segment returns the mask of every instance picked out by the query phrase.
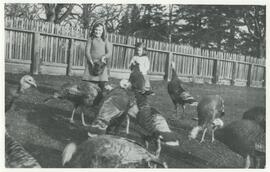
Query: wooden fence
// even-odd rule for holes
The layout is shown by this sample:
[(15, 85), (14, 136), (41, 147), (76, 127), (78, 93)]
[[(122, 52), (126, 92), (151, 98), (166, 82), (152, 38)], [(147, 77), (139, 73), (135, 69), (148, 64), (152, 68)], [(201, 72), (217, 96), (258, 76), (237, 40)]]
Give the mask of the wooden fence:
[[(5, 18), (5, 56), (6, 72), (13, 72), (30, 71), (34, 74), (75, 75), (82, 75), (85, 63), (84, 50), (89, 31), (79, 28), (65, 27), (55, 24), (18, 18)], [(150, 74), (151, 78), (168, 78), (171, 69), (169, 64), (173, 60), (176, 64), (176, 70), (179, 77), (184, 80), (188, 81), (213, 83), (242, 86), (265, 87), (265, 59), (261, 59), (235, 54), (205, 50), (184, 45), (170, 44), (163, 42), (148, 40), (143, 40), (146, 44), (151, 64)], [(112, 34), (108, 34), (108, 39), (113, 45), (113, 54), (109, 64), (111, 76), (115, 76), (128, 77), (129, 73), (128, 65), (134, 53), (134, 43), (143, 39), (134, 37)]]

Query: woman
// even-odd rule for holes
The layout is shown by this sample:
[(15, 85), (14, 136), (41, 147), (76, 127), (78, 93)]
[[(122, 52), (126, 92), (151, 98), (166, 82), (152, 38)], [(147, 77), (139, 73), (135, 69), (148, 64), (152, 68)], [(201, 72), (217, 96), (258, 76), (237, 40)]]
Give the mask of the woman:
[(83, 80), (95, 83), (101, 88), (102, 92), (97, 96), (93, 104), (97, 106), (103, 97), (102, 91), (104, 90), (105, 84), (108, 80), (108, 71), (106, 66), (103, 71), (100, 75), (95, 76), (92, 71), (94, 62), (98, 61), (102, 61), (103, 63), (107, 64), (107, 59), (111, 57), (112, 51), (112, 47), (109, 41), (107, 40), (106, 35), (106, 31), (105, 26), (101, 23), (95, 23), (90, 34), (90, 36), (88, 40), (87, 41), (85, 50), (86, 58), (86, 65), (83, 77)]

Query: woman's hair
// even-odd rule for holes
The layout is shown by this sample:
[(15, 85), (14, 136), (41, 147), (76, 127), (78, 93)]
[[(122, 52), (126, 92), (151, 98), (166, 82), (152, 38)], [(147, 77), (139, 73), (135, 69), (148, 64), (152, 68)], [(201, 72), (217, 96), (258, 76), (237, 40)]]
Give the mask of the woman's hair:
[(146, 56), (147, 55), (147, 51), (146, 47), (145, 47), (143, 42), (137, 42), (135, 45), (135, 55), (137, 56), (138, 55), (137, 48), (143, 48), (143, 51), (142, 56)]
[(103, 28), (103, 32), (101, 36), (101, 37), (104, 42), (107, 36), (106, 29), (104, 24), (100, 22), (98, 22), (94, 24), (91, 31), (90, 36), (92, 38), (96, 37), (95, 36), (95, 29), (100, 26), (104, 27)]

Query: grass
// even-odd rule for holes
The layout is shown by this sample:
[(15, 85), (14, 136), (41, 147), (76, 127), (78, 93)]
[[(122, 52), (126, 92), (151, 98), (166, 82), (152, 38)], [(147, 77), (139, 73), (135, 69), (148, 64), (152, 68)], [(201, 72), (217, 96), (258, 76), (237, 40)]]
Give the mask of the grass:
[[(42, 167), (56, 168), (61, 166), (61, 154), (63, 149), (66, 144), (72, 141), (79, 143), (87, 138), (86, 130), (81, 124), (79, 115), (75, 116), (76, 124), (70, 124), (67, 119), (71, 115), (72, 107), (70, 102), (55, 100), (44, 105), (43, 101), (55, 91), (59, 89), (64, 82), (71, 81), (79, 81), (81, 77), (54, 76), (45, 75), (33, 76), (38, 83), (38, 89), (33, 88), (29, 89), (26, 93), (16, 100), (14, 107), (6, 115), (6, 127), (10, 135), (14, 136), (40, 163)], [(168, 162), (169, 167), (176, 168), (236, 168), (242, 167), (242, 158), (238, 155), (219, 142), (210, 143), (210, 139), (208, 135), (205, 143), (199, 144), (197, 140), (187, 140), (188, 131), (197, 123), (191, 119), (196, 116), (196, 108), (187, 106), (185, 117), (176, 116), (174, 107), (168, 94), (165, 81), (152, 81), (151, 83), (156, 95), (150, 97), (151, 104), (161, 112), (169, 122), (171, 128), (178, 133), (180, 143), (180, 147), (162, 147), (161, 157)], [(215, 85), (186, 83), (185, 87), (193, 96), (199, 100), (202, 96), (210, 94), (219, 94), (225, 99), (225, 113), (224, 120), (225, 124), (240, 119), (245, 111), (254, 106), (265, 106), (265, 89), (228, 86), (219, 86)], [(22, 74), (14, 74), (6, 73), (6, 83), (12, 86), (16, 86)], [(116, 79), (110, 79), (110, 83), (116, 84), (120, 81)], [(93, 116), (93, 112), (89, 109), (88, 120)]]

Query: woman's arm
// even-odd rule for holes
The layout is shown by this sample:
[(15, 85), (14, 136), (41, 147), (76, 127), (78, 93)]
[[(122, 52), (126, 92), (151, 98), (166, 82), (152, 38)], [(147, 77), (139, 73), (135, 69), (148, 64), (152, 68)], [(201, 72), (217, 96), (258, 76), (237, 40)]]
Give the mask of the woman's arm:
[(112, 55), (112, 44), (107, 40), (105, 40), (105, 50), (106, 54), (104, 56), (103, 54), (102, 61), (105, 61), (105, 59), (110, 58)]
[(133, 63), (134, 65), (135, 60), (135, 56), (133, 56), (129, 64), (129, 66), (130, 68)]
[(85, 49), (85, 52), (86, 58), (89, 62), (93, 64), (93, 62), (91, 56), (91, 47), (92, 41), (90, 37), (87, 41)]

